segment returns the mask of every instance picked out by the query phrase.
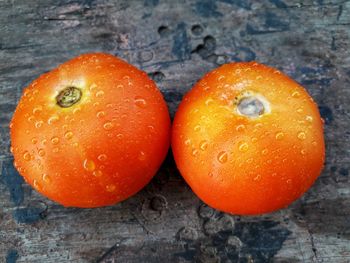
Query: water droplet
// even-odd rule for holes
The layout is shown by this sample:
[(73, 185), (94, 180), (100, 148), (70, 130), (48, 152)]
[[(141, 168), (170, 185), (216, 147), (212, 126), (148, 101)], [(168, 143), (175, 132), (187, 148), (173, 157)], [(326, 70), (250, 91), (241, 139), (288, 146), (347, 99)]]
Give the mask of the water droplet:
[(299, 138), (297, 139), (304, 140), (306, 139), (306, 135), (305, 132), (299, 132), (297, 136)]
[(29, 152), (27, 151), (25, 152), (24, 152), (23, 156), (24, 160), (29, 161), (31, 160), (31, 156)]
[(223, 164), (224, 163), (226, 163), (228, 158), (228, 154), (224, 151), (222, 151), (218, 154), (217, 158), (219, 162)]
[(51, 181), (51, 179), (48, 174), (43, 174), (42, 177), (43, 181), (47, 183), (50, 183)]
[(30, 118), (29, 116), (27, 120), (31, 122), (34, 121), (35, 117), (34, 119), (34, 116), (30, 116)]
[(39, 128), (43, 125), (43, 121), (37, 121), (35, 124), (36, 129), (37, 128)]
[(39, 156), (43, 157), (45, 155), (45, 151), (43, 149), (39, 149), (38, 152)]
[(245, 125), (241, 124), (236, 127), (236, 131), (240, 132), (244, 130), (245, 129)]
[(76, 114), (80, 112), (82, 110), (80, 109), (82, 108), (78, 107), (73, 110), (73, 114)]
[(253, 138), (252, 136), (251, 141), (254, 143), (258, 141), (258, 138), (254, 137)]
[(59, 143), (59, 138), (57, 137), (52, 137), (51, 140), (52, 144), (54, 144), (55, 145)]
[(96, 116), (99, 118), (101, 118), (105, 116), (106, 115), (104, 111), (101, 111), (97, 112)]
[(291, 178), (290, 180), (289, 178), (286, 182), (287, 184), (291, 184), (292, 182)]
[(214, 100), (210, 98), (206, 100), (205, 103), (207, 106), (208, 106), (214, 102)]
[(303, 109), (302, 108), (299, 108), (296, 110), (298, 114), (299, 112), (300, 114), (303, 113)]
[(138, 155), (138, 159), (141, 161), (144, 161), (146, 158), (146, 154), (142, 151), (140, 151)]
[(42, 106), (36, 106), (35, 108), (34, 106), (33, 113), (34, 114), (36, 114), (41, 112), (42, 110)]
[(98, 102), (96, 102), (92, 104), (94, 105), (92, 106), (96, 107), (100, 105), (100, 103)]
[(52, 150), (54, 153), (58, 153), (59, 152), (59, 148), (58, 147), (54, 147), (56, 148), (52, 148), (54, 149)]
[(191, 140), (190, 139), (186, 139), (184, 142), (185, 145), (188, 146), (191, 144)]
[(305, 155), (306, 154), (306, 150), (304, 149), (302, 149), (301, 152), (302, 155)]
[(94, 95), (98, 98), (100, 98), (104, 96), (104, 92), (103, 91), (99, 91)]
[(317, 146), (317, 142), (315, 141), (313, 141), (312, 144), (313, 146)]
[(107, 192), (111, 192), (115, 191), (116, 187), (115, 185), (111, 184), (106, 186), (106, 190)]
[(208, 142), (205, 140), (204, 140), (200, 142), (199, 146), (202, 151), (205, 151), (206, 150), (208, 146)]
[(96, 170), (94, 171), (93, 172), (93, 176), (97, 177), (101, 177), (103, 174), (101, 170)]
[(117, 134), (117, 138), (120, 139), (122, 139), (124, 137), (123, 134)]
[(34, 137), (34, 138), (31, 139), (31, 141), (34, 145), (35, 144), (38, 142), (38, 139)]
[(239, 149), (241, 152), (246, 152), (248, 150), (249, 146), (247, 143), (244, 142), (240, 144)]
[(38, 190), (40, 190), (41, 187), (38, 181), (36, 180), (34, 180), (33, 183), (34, 188)]
[(283, 132), (279, 132), (277, 133), (276, 133), (275, 137), (278, 141), (279, 140), (283, 139), (284, 135), (284, 133)]
[(194, 131), (198, 132), (198, 131), (202, 130), (201, 129), (200, 125), (196, 125), (194, 128)]
[(101, 154), (98, 156), (98, 160), (101, 161), (105, 161), (107, 159), (107, 155), (105, 154)]
[(257, 174), (254, 178), (254, 181), (259, 181), (261, 178), (261, 174)]
[(262, 149), (262, 155), (266, 155), (268, 153), (268, 149), (264, 149), (263, 151)]
[(69, 140), (73, 137), (73, 132), (69, 131), (67, 131), (64, 136), (65, 136), (66, 139)]
[(104, 129), (107, 130), (111, 130), (113, 127), (114, 126), (113, 123), (109, 122), (106, 122), (103, 126)]
[(146, 100), (140, 97), (135, 97), (134, 101), (135, 105), (141, 108), (145, 108), (147, 105)]
[(296, 98), (300, 97), (300, 93), (298, 91), (294, 91), (291, 96), (294, 98)]
[(307, 121), (311, 123), (313, 121), (313, 117), (308, 115), (307, 115), (305, 119)]
[(86, 159), (85, 159), (83, 163), (83, 165), (84, 169), (88, 171), (92, 171), (95, 170), (95, 164), (92, 160)]
[(89, 89), (91, 92), (95, 90), (97, 87), (98, 86), (94, 83), (90, 85)]
[(124, 86), (121, 84), (120, 84), (115, 87), (118, 89), (122, 89)]
[(58, 121), (59, 119), (60, 118), (56, 115), (51, 116), (48, 120), (47, 123), (50, 125)]
[(197, 149), (193, 149), (192, 151), (192, 155), (195, 156), (197, 156), (199, 152)]

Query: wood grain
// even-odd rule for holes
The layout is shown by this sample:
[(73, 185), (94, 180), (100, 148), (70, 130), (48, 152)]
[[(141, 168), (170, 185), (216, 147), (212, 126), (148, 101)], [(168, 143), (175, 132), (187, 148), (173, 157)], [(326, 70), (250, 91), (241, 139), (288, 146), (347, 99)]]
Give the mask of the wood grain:
[[(350, 262), (350, 187), (349, 178), (350, 156), (350, 1), (299, 1), (267, 0), (259, 1), (243, 0), (151, 1), (73, 0), (0, 0), (0, 262), (240, 262)], [(157, 175), (148, 186), (135, 196), (118, 205), (99, 209), (83, 209), (65, 208), (46, 199), (25, 184), (12, 165), (12, 157), (9, 151), (9, 122), (23, 89), (30, 81), (68, 59), (79, 54), (93, 51), (103, 51), (120, 56), (144, 70), (157, 82), (173, 115), (184, 93), (206, 72), (226, 62), (256, 60), (278, 68), (300, 82), (318, 103), (325, 122), (325, 132), (327, 148), (326, 166), (321, 176), (312, 188), (299, 200), (286, 209), (259, 217), (238, 217), (217, 212), (201, 203), (179, 176), (170, 153)]]

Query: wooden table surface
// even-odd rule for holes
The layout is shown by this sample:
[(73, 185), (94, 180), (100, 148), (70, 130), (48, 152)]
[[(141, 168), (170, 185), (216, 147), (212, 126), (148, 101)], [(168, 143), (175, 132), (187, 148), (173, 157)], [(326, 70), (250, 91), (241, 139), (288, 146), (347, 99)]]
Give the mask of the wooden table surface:
[[(300, 1), (268, 0), (259, 1), (245, 0), (150, 1), (74, 0), (0, 0), (0, 262), (237, 262), (350, 262), (350, 184), (349, 179), (350, 153), (350, 2), (337, 0)], [(120, 56), (147, 72), (157, 82), (173, 115), (184, 93), (206, 72), (226, 62), (255, 60), (278, 68), (300, 82), (318, 103), (321, 114), (325, 120), (325, 133), (327, 152), (325, 169), (313, 187), (300, 199), (286, 209), (270, 214), (254, 217), (240, 217), (221, 213), (206, 206), (194, 195), (176, 170), (172, 156), (169, 154), (161, 169), (151, 183), (135, 196), (117, 205), (98, 209), (85, 209), (65, 208), (43, 197), (25, 183), (13, 167), (13, 159), (9, 151), (9, 122), (24, 87), (38, 76), (79, 53), (102, 51)]]

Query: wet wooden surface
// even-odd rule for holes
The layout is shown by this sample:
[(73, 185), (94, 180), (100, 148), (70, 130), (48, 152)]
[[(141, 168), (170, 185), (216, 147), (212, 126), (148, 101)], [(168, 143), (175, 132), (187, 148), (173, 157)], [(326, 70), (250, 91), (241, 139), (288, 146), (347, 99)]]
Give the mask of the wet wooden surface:
[[(350, 141), (350, 1), (223, 0), (171, 1), (153, 0), (149, 1), (75, 0), (56, 1), (52, 0), (0, 0), (0, 262), (350, 262), (350, 185), (349, 181)], [(65, 208), (46, 199), (26, 185), (11, 164), (13, 160), (9, 150), (9, 133), (8, 124), (24, 87), (42, 73), (79, 54), (93, 51), (104, 51), (120, 56), (144, 70), (157, 82), (168, 103), (172, 116), (185, 92), (206, 72), (225, 62), (256, 60), (278, 68), (303, 84), (319, 105), (321, 114), (325, 120), (325, 133), (327, 148), (326, 166), (322, 174), (310, 191), (288, 208), (274, 213), (258, 217), (240, 217), (219, 213), (201, 203), (181, 178), (170, 154), (153, 181), (137, 195), (118, 205), (99, 209), (83, 209)]]

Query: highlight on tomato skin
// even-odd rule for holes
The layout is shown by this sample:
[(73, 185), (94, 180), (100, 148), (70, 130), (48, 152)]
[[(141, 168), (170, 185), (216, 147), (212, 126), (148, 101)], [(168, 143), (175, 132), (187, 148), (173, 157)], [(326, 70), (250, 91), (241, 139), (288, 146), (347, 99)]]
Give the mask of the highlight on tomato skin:
[(308, 190), (321, 173), (325, 157), (325, 148), (323, 130), (323, 123), (316, 104), (304, 88), (278, 70), (255, 62), (242, 62), (226, 64), (206, 74), (184, 97), (174, 118), (172, 132), (172, 149), (176, 164), (181, 174), (198, 197), (212, 207), (225, 212), (242, 215), (253, 215), (267, 213), (286, 207)]
[(28, 183), (45, 196), (65, 206), (84, 207), (97, 207), (115, 204), (133, 195), (145, 186), (155, 174), (167, 154), (170, 142), (170, 119), (167, 106), (160, 92), (153, 81), (143, 71), (112, 55), (101, 53), (82, 54), (66, 62), (49, 72), (42, 75), (25, 88), (14, 114), (10, 125), (11, 141), (11, 151), (14, 156), (15, 167)]

